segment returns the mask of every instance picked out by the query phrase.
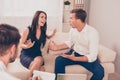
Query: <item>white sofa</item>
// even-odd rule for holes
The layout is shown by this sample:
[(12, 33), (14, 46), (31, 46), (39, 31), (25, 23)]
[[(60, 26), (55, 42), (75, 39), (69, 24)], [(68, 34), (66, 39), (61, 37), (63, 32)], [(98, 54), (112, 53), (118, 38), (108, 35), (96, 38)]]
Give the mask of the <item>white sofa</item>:
[[(64, 53), (68, 51), (69, 49), (62, 50), (58, 51), (54, 51), (48, 50), (48, 46), (50, 42), (50, 40), (52, 40), (56, 42), (58, 44), (59, 44), (67, 40), (68, 40), (69, 36), (69, 34), (67, 33), (60, 33), (58, 32), (54, 37), (49, 40), (47, 40), (45, 47), (42, 49), (44, 61), (45, 63), (44, 67), (45, 67), (46, 72), (52, 72), (52, 73), (54, 72), (54, 68), (55, 58), (62, 53)], [(101, 63), (105, 70), (105, 75), (104, 80), (108, 80), (108, 76), (110, 73), (114, 73), (115, 72), (115, 68), (114, 63), (116, 55), (116, 54), (117, 53), (112, 50), (104, 46), (100, 45), (99, 48), (99, 53), (98, 57)], [(14, 63), (11, 63), (9, 64), (7, 70), (8, 68), (8, 72), (11, 72), (9, 73), (19, 78), (21, 78), (21, 80), (26, 80), (27, 78), (27, 76), (29, 72), (29, 70), (25, 68), (21, 65), (19, 61), (19, 56)], [(87, 74), (87, 80), (90, 80), (91, 73), (81, 66), (79, 65), (73, 65), (71, 66), (67, 66), (66, 69), (66, 73), (77, 74)], [(20, 52), (20, 49), (19, 50)]]

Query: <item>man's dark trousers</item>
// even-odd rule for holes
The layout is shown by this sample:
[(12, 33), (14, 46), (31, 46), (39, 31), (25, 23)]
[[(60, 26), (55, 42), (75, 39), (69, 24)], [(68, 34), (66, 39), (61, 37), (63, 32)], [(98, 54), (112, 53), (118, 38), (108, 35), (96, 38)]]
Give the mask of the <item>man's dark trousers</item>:
[[(100, 64), (98, 60), (97, 60), (93, 62), (87, 62), (73, 61), (69, 59), (65, 58), (61, 56), (58, 56), (55, 61), (55, 74), (57, 75), (59, 73), (65, 73), (65, 66), (70, 65), (76, 65), (74, 64), (80, 65), (84, 67), (88, 70), (93, 73), (93, 75), (90, 80), (102, 80), (104, 76), (104, 69)], [(72, 54), (73, 50), (72, 48), (68, 53), (65, 54), (69, 55)], [(74, 53), (76, 57), (80, 56), (84, 56), (82, 55), (81, 55), (75, 52), (76, 53)]]

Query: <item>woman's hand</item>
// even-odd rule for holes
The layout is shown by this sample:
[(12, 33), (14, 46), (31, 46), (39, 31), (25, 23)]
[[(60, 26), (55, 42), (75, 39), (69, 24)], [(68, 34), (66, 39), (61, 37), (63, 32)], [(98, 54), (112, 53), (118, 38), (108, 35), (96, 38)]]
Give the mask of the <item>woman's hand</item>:
[(32, 42), (30, 38), (29, 41), (28, 39), (25, 43), (25, 49), (30, 48), (34, 45), (35, 41)]
[(52, 37), (56, 34), (57, 30), (58, 29), (54, 29), (52, 33), (53, 34), (47, 35), (47, 37), (48, 39)]
[(52, 35), (50, 36), (54, 36), (56, 34), (57, 30), (58, 29), (54, 29)]

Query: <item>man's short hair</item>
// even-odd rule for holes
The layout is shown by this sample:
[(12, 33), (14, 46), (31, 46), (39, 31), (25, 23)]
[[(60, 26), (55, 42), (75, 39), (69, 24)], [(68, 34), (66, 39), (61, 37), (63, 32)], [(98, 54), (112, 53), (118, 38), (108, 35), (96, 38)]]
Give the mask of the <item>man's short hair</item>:
[(19, 42), (21, 36), (20, 35), (18, 29), (13, 26), (6, 24), (0, 24), (0, 55), (4, 55), (9, 48), (14, 44), (17, 46)]
[(85, 22), (87, 15), (86, 11), (82, 9), (74, 9), (69, 13), (75, 13), (76, 19), (79, 19), (83, 22)]

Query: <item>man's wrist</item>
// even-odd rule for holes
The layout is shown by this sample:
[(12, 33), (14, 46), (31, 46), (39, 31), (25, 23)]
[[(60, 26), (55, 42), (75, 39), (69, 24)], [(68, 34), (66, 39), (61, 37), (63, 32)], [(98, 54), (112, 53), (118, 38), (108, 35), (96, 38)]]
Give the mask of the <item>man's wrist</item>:
[(60, 50), (60, 46), (55, 46), (58, 48), (55, 50)]

